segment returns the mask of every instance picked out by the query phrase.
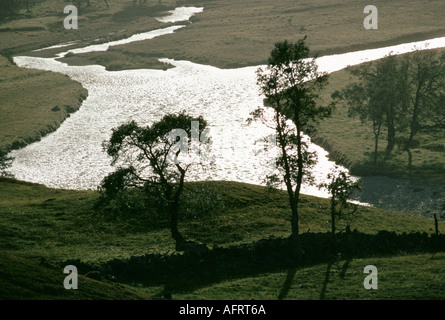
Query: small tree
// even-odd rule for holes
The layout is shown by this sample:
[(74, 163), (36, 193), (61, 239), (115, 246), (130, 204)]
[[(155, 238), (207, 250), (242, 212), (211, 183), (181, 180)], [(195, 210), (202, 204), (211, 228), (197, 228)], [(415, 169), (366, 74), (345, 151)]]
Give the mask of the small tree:
[(18, 10), (19, 10), (21, 5), (20, 1), (2, 0), (0, 0), (0, 17), (5, 17), (11, 15), (17, 14)]
[(425, 117), (429, 120), (430, 124), (424, 124), (423, 127), (424, 130), (430, 130), (441, 131), (439, 130), (445, 131), (445, 92), (441, 92), (431, 99), (433, 102), (428, 110), (425, 111)]
[(349, 201), (352, 194), (358, 190), (361, 190), (360, 185), (360, 180), (354, 181), (347, 172), (338, 170), (337, 166), (332, 172), (327, 175), (328, 182), (320, 184), (319, 188), (326, 188), (330, 194), (330, 205), (331, 227), (331, 232), (333, 249), (335, 250), (336, 234), (337, 222), (342, 219), (344, 219), (354, 214), (357, 210), (357, 206)]
[(332, 98), (338, 98), (345, 101), (348, 106), (348, 116), (353, 117), (358, 116), (363, 123), (368, 122), (372, 123), (374, 138), (374, 153), (373, 162), (377, 165), (379, 140), (383, 128), (386, 127), (387, 131), (387, 145), (386, 149), (388, 154), (393, 150), (396, 140), (396, 126), (403, 123), (400, 118), (404, 117), (404, 113), (400, 111), (404, 106), (405, 100), (402, 93), (404, 75), (400, 64), (395, 57), (391, 55), (373, 64), (366, 64), (356, 69), (351, 69), (351, 73), (359, 77), (359, 81), (348, 86), (340, 92), (335, 92)]
[(444, 89), (445, 83), (445, 53), (438, 57), (433, 51), (415, 51), (408, 61), (408, 87), (406, 91), (410, 104), (410, 133), (405, 149), (409, 150), (412, 146), (413, 141), (416, 134), (423, 129), (443, 129), (444, 123), (444, 114), (443, 107), (445, 91)]
[(333, 97), (346, 101), (348, 105), (348, 115), (353, 117), (358, 116), (362, 122), (368, 121), (372, 123), (374, 135), (374, 163), (377, 164), (379, 138), (383, 127), (387, 127), (387, 155), (393, 149), (396, 139), (396, 133), (401, 134), (408, 128), (409, 135), (405, 144), (405, 149), (408, 154), (408, 167), (411, 168), (412, 156), (410, 150), (413, 146), (415, 137), (421, 130), (443, 130), (445, 126), (444, 96), (445, 78), (445, 54), (439, 55), (431, 50), (423, 51), (418, 50), (413, 53), (396, 57), (391, 55), (371, 64), (365, 64), (357, 69), (352, 69), (352, 73), (359, 77), (359, 81), (348, 86), (340, 92), (334, 92)]
[[(112, 164), (116, 166), (120, 162), (118, 170), (104, 178), (101, 187), (110, 199), (122, 190), (129, 188), (141, 188), (147, 196), (154, 195), (165, 207), (169, 213), (171, 234), (176, 243), (177, 250), (183, 250), (186, 243), (184, 238), (178, 229), (178, 215), (180, 203), (180, 198), (183, 192), (186, 174), (192, 164), (205, 164), (200, 155), (195, 153), (196, 158), (192, 158), (188, 152), (189, 147), (195, 147), (205, 142), (207, 133), (206, 129), (207, 123), (202, 117), (195, 119), (183, 113), (177, 115), (167, 114), (159, 121), (150, 126), (142, 127), (133, 121), (114, 129), (110, 140), (104, 144), (104, 148), (112, 158)], [(187, 139), (191, 135), (193, 139)]]
[(321, 119), (330, 115), (333, 105), (322, 107), (317, 105), (318, 93), (327, 83), (327, 74), (319, 73), (315, 58), (311, 58), (309, 50), (305, 43), (306, 37), (293, 44), (286, 41), (276, 43), (268, 60), (268, 64), (265, 69), (259, 68), (257, 72), (257, 82), (265, 99), (265, 104), (271, 108), (272, 115), (266, 111), (263, 106), (252, 112), (253, 120), (259, 119), (275, 130), (278, 153), (276, 160), (278, 172), (267, 177), (270, 184), (284, 184), (288, 194), (292, 214), (291, 223), (291, 236), (299, 247), (299, 218), (298, 207), (301, 187), (305, 178), (310, 176), (308, 169), (313, 165), (316, 160), (313, 153), (309, 152), (306, 141), (303, 136), (303, 130), (313, 129), (313, 125)]
[(13, 158), (8, 156), (6, 151), (2, 149), (0, 149), (0, 176), (2, 176), (12, 178), (13, 176), (12, 174), (7, 171), (7, 169), (11, 166), (13, 159)]
[(374, 150), (373, 163), (377, 165), (379, 141), (382, 130), (382, 126), (384, 123), (384, 109), (382, 104), (377, 104), (377, 105), (370, 103), (370, 99), (366, 92), (365, 88), (360, 84), (354, 84), (344, 89), (341, 94), (336, 93), (332, 94), (334, 98), (339, 97), (345, 100), (349, 107), (348, 112), (348, 117), (354, 117), (358, 115), (363, 124), (364, 123), (369, 120), (372, 124), (374, 139)]

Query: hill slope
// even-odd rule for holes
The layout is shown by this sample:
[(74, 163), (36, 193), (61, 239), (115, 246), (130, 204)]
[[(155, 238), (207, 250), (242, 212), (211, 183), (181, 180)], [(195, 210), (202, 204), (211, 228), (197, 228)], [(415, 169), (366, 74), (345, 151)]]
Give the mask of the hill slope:
[(20, 258), (0, 251), (0, 299), (27, 300), (51, 300), (55, 299), (68, 300), (134, 300), (149, 299), (149, 296), (134, 291), (117, 284), (94, 280), (81, 275), (78, 276), (78, 289), (65, 289), (63, 283), (67, 274), (64, 274), (62, 268), (58, 268), (47, 263), (41, 264), (36, 261)]

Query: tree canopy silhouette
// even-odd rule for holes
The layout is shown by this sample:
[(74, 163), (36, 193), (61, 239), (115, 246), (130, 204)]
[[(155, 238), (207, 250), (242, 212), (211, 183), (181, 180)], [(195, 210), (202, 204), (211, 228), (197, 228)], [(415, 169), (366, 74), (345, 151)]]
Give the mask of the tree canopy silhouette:
[[(183, 192), (186, 175), (190, 167), (197, 164), (206, 164), (198, 153), (191, 157), (188, 149), (196, 144), (201, 145), (205, 143), (207, 122), (201, 117), (195, 119), (183, 112), (179, 114), (167, 114), (159, 121), (144, 127), (140, 126), (134, 121), (124, 124), (113, 130), (112, 135), (108, 142), (104, 143), (104, 148), (112, 159), (112, 165), (117, 166), (117, 170), (103, 179), (101, 187), (106, 197), (112, 198), (122, 190), (130, 188), (140, 188), (148, 195), (154, 195), (164, 206), (168, 210), (170, 217), (170, 229), (178, 250), (182, 250), (186, 241), (178, 229), (178, 215), (181, 196)], [(202, 137), (197, 140), (192, 137)], [(192, 139), (187, 138), (191, 135)]]
[(304, 180), (310, 180), (310, 167), (316, 162), (316, 155), (308, 150), (307, 140), (303, 137), (303, 130), (314, 130), (315, 126), (319, 120), (329, 116), (333, 108), (333, 104), (326, 106), (318, 106), (317, 101), (320, 91), (326, 86), (328, 79), (328, 74), (320, 73), (314, 57), (310, 57), (310, 52), (305, 43), (306, 37), (293, 44), (286, 41), (276, 43), (271, 53), (266, 67), (257, 69), (257, 82), (265, 99), (265, 103), (269, 108), (262, 106), (252, 112), (252, 120), (259, 120), (275, 130), (278, 155), (276, 159), (276, 165), (277, 171), (266, 178), (270, 186), (276, 186), (280, 184), (285, 184), (292, 214), (291, 225), (291, 237), (295, 239), (298, 247), (299, 227), (299, 218), (298, 207), (301, 187)]

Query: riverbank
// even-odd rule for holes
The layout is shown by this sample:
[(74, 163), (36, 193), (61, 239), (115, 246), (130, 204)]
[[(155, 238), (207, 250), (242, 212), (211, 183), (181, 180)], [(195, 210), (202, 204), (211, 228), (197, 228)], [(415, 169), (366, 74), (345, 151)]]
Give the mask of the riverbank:
[[(258, 3), (252, 0), (241, 3), (233, 0), (215, 1), (202, 3), (194, 1), (163, 1), (161, 6), (157, 0), (150, 0), (140, 7), (125, 3), (114, 3), (107, 7), (101, 0), (81, 9), (78, 30), (67, 30), (63, 28), (63, 4), (53, 0), (46, 0), (32, 6), (28, 14), (24, 9), (16, 16), (2, 20), (0, 26), (2, 37), (0, 52), (9, 62), (3, 58), (1, 68), (10, 74), (18, 71), (10, 61), (13, 55), (62, 43), (78, 42), (67, 48), (73, 48), (97, 39), (102, 42), (124, 38), (136, 33), (168, 26), (154, 18), (177, 5), (204, 5), (204, 11), (191, 19), (191, 24), (173, 34), (150, 40), (114, 47), (105, 52), (97, 52), (67, 57), (61, 61), (75, 65), (98, 63), (111, 70), (142, 68), (153, 68), (164, 69), (169, 67), (156, 59), (165, 57), (186, 60), (226, 68), (239, 67), (264, 63), (274, 43), (283, 37), (293, 41), (309, 34), (308, 44), (313, 52), (320, 54), (342, 53), (346, 51), (370, 48), (394, 43), (424, 39), (445, 34), (445, 28), (439, 23), (443, 5), (440, 1), (433, 1), (423, 5), (416, 2), (397, 1), (380, 7), (379, 30), (365, 30), (362, 25), (364, 16), (362, 6), (351, 0), (347, 2), (319, 0), (310, 4), (297, 4), (293, 1), (285, 0)], [(3, 148), (18, 147), (37, 140), (43, 135), (56, 129), (67, 114), (58, 116), (57, 121), (45, 115), (45, 121), (31, 128), (15, 122), (12, 128), (20, 128), (21, 132), (7, 142), (2, 142)], [(18, 120), (27, 112), (32, 117), (39, 116), (42, 111), (37, 108), (27, 109), (21, 105), (23, 99), (8, 100), (3, 92), (0, 108), (8, 108), (12, 105), (18, 106), (8, 113)], [(31, 98), (35, 92), (44, 93), (46, 88), (29, 85), (25, 77), (19, 80), (25, 97)], [(51, 108), (65, 104), (76, 110), (78, 106), (63, 101), (51, 92), (46, 92), (45, 96), (50, 100), (45, 104)], [(70, 90), (81, 89), (73, 81), (70, 88), (52, 86), (55, 92), (71, 94)], [(86, 96), (83, 90), (72, 95), (73, 102)], [(38, 55), (58, 52), (64, 49), (55, 49), (47, 52), (33, 52)], [(60, 76), (55, 74), (50, 82), (58, 84)], [(0, 137), (6, 137), (10, 132), (4, 132)], [(10, 82), (6, 76), (3, 83)], [(48, 72), (45, 77), (53, 77)]]
[(308, 34), (307, 44), (313, 53), (322, 55), (374, 48), (401, 43), (428, 39), (445, 35), (445, 27), (442, 22), (441, 12), (445, 9), (445, 5), (440, 1), (432, 1), (425, 3), (398, 0), (378, 5), (379, 19), (379, 30), (367, 30), (362, 26), (365, 17), (363, 4), (352, 0), (319, 0), (305, 3), (288, 0), (265, 1), (247, 0), (242, 2), (234, 0), (202, 2), (205, 11), (191, 18), (191, 25), (170, 35), (154, 39), (111, 48), (106, 52), (88, 53), (86, 57), (105, 66), (110, 70), (150, 67), (152, 58), (168, 58), (187, 61), (224, 68), (232, 68), (261, 65), (265, 63), (275, 42), (287, 39), (293, 43)]
[(1, 112), (0, 127), (0, 150), (9, 151), (21, 148), (33, 142), (38, 141), (46, 135), (56, 130), (65, 119), (78, 110), (88, 95), (87, 90), (80, 84), (63, 75), (54, 73), (22, 68), (13, 65), (5, 58), (0, 55), (0, 69), (2, 73), (0, 84), (0, 108)]
[[(51, 0), (45, 0), (32, 5), (30, 13), (23, 9), (17, 14), (0, 20), (0, 32), (2, 40), (0, 44), (0, 108), (2, 116), (0, 123), (0, 150), (9, 151), (20, 148), (39, 140), (46, 135), (57, 130), (62, 122), (74, 112), (78, 110), (89, 93), (79, 83), (59, 73), (45, 72), (17, 67), (12, 61), (12, 57), (17, 54), (28, 53), (32, 55), (43, 55), (57, 52), (61, 48), (42, 52), (31, 51), (63, 43), (70, 43), (74, 46), (92, 42), (96, 39), (108, 40), (124, 38), (136, 33), (157, 28), (164, 24), (156, 20), (154, 16), (162, 14), (165, 10), (171, 9), (176, 5), (175, 1), (163, 1), (163, 5), (159, 6), (157, 0), (150, 1), (143, 8), (126, 3), (112, 3), (108, 9), (104, 2), (98, 1), (80, 11), (79, 30), (66, 30), (63, 26), (64, 15), (62, 15), (65, 4), (59, 1)], [(76, 56), (71, 59), (76, 62)], [(79, 64), (85, 64), (84, 60)]]

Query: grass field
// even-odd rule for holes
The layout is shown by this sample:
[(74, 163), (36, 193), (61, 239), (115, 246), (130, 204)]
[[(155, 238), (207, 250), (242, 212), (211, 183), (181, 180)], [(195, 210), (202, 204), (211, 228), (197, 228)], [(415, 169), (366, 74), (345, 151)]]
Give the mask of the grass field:
[[(91, 262), (99, 262), (151, 252), (166, 252), (176, 250), (169, 231), (167, 217), (158, 221), (128, 217), (119, 221), (111, 221), (94, 214), (93, 204), (97, 197), (96, 191), (71, 191), (51, 189), (38, 185), (2, 179), (0, 185), (0, 235), (0, 250), (26, 258), (46, 258), (51, 261), (62, 261), (73, 258)], [(287, 238), (290, 234), (290, 218), (288, 200), (284, 191), (266, 195), (265, 187), (231, 182), (190, 183), (188, 188), (202, 188), (211, 189), (222, 196), (224, 207), (216, 209), (211, 214), (189, 219), (181, 219), (180, 229), (188, 239), (211, 245), (226, 246), (257, 241), (271, 236)], [(352, 229), (356, 228), (360, 232), (374, 234), (381, 230), (394, 231), (398, 233), (407, 232), (425, 232), (429, 234), (434, 233), (434, 221), (428, 218), (424, 218), (367, 207), (361, 207), (359, 214), (349, 222)], [(301, 232), (329, 232), (329, 200), (308, 196), (303, 196), (301, 207)], [(445, 222), (440, 221), (439, 230), (445, 230)], [(339, 231), (346, 226), (344, 221), (339, 226)]]
[[(36, 264), (43, 258), (52, 263), (75, 259), (92, 263), (102, 263), (115, 259), (150, 253), (166, 253), (176, 251), (168, 227), (168, 218), (157, 221), (135, 217), (115, 221), (95, 214), (92, 208), (98, 194), (91, 191), (72, 191), (56, 190), (37, 185), (1, 178), (0, 183), (0, 243), (1, 260), (0, 282), (8, 284), (15, 281), (12, 266), (17, 263), (23, 268)], [(206, 215), (188, 219), (181, 218), (179, 228), (188, 239), (222, 247), (244, 243), (249, 243), (270, 237), (287, 237), (290, 233), (290, 214), (285, 193), (279, 192), (267, 195), (264, 187), (232, 182), (189, 183), (189, 189), (196, 190), (203, 188), (212, 189), (222, 197), (225, 206)], [(331, 299), (417, 298), (422, 297), (445, 297), (443, 290), (443, 276), (434, 273), (444, 267), (445, 260), (442, 253), (432, 257), (427, 255), (361, 259), (351, 261), (344, 278), (337, 278), (344, 262), (337, 262), (329, 267), (330, 278), (325, 297)], [(191, 291), (186, 287), (179, 287), (174, 293), (176, 298), (209, 299), (276, 299), (286, 278), (292, 273), (286, 298), (293, 299), (318, 299), (328, 266), (323, 264), (290, 271), (286, 270), (236, 279), (226, 279)], [(365, 233), (374, 234), (381, 230), (394, 231), (398, 233), (423, 232), (430, 234), (434, 232), (434, 223), (432, 219), (416, 217), (362, 206), (357, 216), (349, 221), (351, 227)], [(305, 232), (325, 232), (329, 230), (328, 200), (304, 195), (301, 206), (301, 229)], [(363, 267), (368, 264), (378, 265), (382, 273), (381, 288), (376, 295), (363, 289)], [(143, 295), (158, 298), (162, 288), (127, 283), (130, 289), (139, 291)], [(45, 297), (43, 290), (24, 295), (20, 298), (34, 297)], [(15, 297), (20, 295), (19, 289), (10, 289), (3, 296)], [(38, 279), (39, 268), (28, 277)], [(408, 279), (415, 269), (419, 276)], [(415, 292), (402, 288), (419, 287)], [(440, 222), (439, 229), (444, 230), (445, 222)], [(302, 282), (305, 289), (298, 289)], [(437, 283), (429, 284), (432, 278)], [(59, 280), (64, 275), (60, 271)], [(50, 292), (47, 297), (55, 297)]]
[[(178, 298), (189, 299), (200, 297), (210, 297), (218, 299), (272, 299), (325, 300), (340, 300), (344, 299), (359, 300), (377, 299), (390, 300), (417, 299), (421, 300), (436, 299), (444, 299), (445, 291), (442, 284), (445, 280), (441, 270), (443, 271), (445, 255), (441, 253), (436, 255), (425, 255), (403, 256), (382, 259), (378, 258), (359, 259), (339, 261), (319, 265), (305, 269), (292, 269), (277, 273), (265, 274), (261, 276), (223, 282), (209, 288), (203, 288), (191, 293), (177, 294)], [(375, 265), (378, 269), (379, 275), (378, 290), (364, 290), (363, 281), (366, 276), (363, 272), (363, 268), (368, 265)]]
[[(403, 256), (399, 256), (387, 258), (371, 258), (334, 261), (305, 268), (296, 268), (239, 279), (231, 279), (206, 287), (199, 288), (192, 291), (187, 290), (175, 292), (172, 296), (176, 299), (256, 300), (375, 300), (441, 300), (445, 298), (445, 289), (443, 285), (445, 277), (442, 271), (445, 266), (445, 254), (439, 252), (438, 254)], [(378, 270), (378, 290), (366, 290), (363, 285), (366, 274), (362, 271), (366, 265), (375, 265)], [(134, 290), (138, 290), (151, 296), (158, 297), (163, 288), (157, 287), (142, 288), (137, 283), (127, 286)]]
[(349, 0), (329, 0), (306, 1), (280, 0), (261, 1), (251, 0), (242, 1), (230, 0), (215, 0), (198, 3), (204, 6), (204, 11), (191, 19), (192, 24), (172, 34), (150, 40), (113, 47), (106, 53), (92, 53), (84, 55), (90, 59), (99, 62), (109, 68), (115, 70), (122, 68), (140, 68), (150, 66), (151, 57), (170, 58), (211, 65), (222, 68), (230, 68), (263, 64), (267, 61), (271, 49), (275, 42), (282, 40), (295, 41), (308, 34), (307, 43), (312, 51), (320, 55), (345, 52), (437, 37), (445, 35), (445, 25), (442, 21), (441, 14), (445, 9), (444, 3), (440, 1), (421, 2), (417, 1), (380, 1), (375, 4), (379, 11), (379, 30), (366, 30), (363, 26), (364, 17), (363, 10), (368, 3)]
[(38, 140), (43, 136), (57, 129), (60, 124), (69, 114), (78, 110), (83, 100), (87, 97), (88, 93), (80, 84), (63, 75), (29, 69), (19, 68), (13, 65), (5, 58), (0, 55), (0, 108), (1, 112), (0, 125), (0, 149), (10, 150), (19, 148)]

